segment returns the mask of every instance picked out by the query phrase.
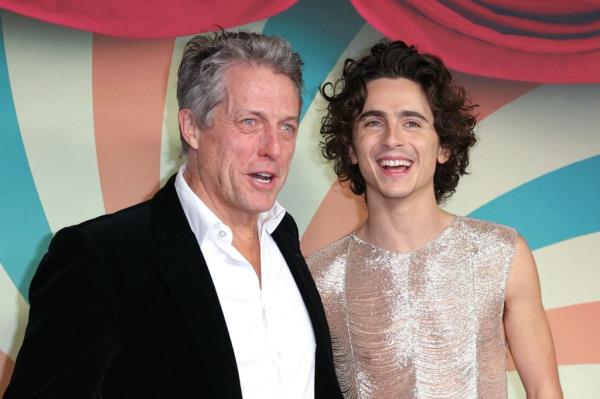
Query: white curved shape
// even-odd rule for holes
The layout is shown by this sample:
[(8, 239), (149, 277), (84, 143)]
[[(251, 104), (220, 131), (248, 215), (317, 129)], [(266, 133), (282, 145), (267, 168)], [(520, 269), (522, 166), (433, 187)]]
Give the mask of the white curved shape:
[(17, 116), (32, 175), (50, 227), (53, 232), (65, 226), (74, 224), (105, 213), (98, 171), (93, 120), (92, 91), (92, 34), (60, 27), (3, 11), (2, 21), (8, 68)]
[[(318, 93), (308, 108), (301, 123), (298, 134), (295, 153), (290, 168), (288, 179), (278, 199), (289, 212), (293, 214), (298, 225), (300, 235), (303, 234), (324, 197), (329, 190), (335, 178), (331, 165), (326, 163), (322, 156), (319, 148), (321, 120), (324, 114), (326, 103)], [(335, 81), (340, 76), (344, 60), (349, 57), (357, 57), (384, 36), (369, 24), (365, 24), (358, 32), (338, 59), (335, 65), (325, 79), (325, 81)]]
[(544, 306), (547, 309), (562, 307), (587, 302), (600, 301), (600, 278), (598, 277), (600, 261), (600, 232), (563, 241), (534, 251), (534, 254), (538, 268)]
[[(589, 399), (600, 399), (600, 364), (587, 364), (585, 365), (567, 365), (559, 367), (559, 376), (564, 396), (564, 398)], [(520, 380), (516, 371), (508, 372), (508, 399), (526, 399), (526, 395)]]
[(8, 355), (11, 359), (15, 360), (22, 343), (28, 315), (29, 306), (19, 292), (6, 272), (2, 264), (0, 262), (0, 350)]
[(549, 85), (538, 87), (495, 112), (482, 121), (478, 132), (479, 142), (471, 154), (470, 175), (462, 177), (456, 193), (446, 205), (446, 209), (454, 213), (465, 215), (502, 194), (522, 184), (556, 169), (589, 157), (600, 154), (600, 140), (597, 119), (600, 108), (600, 91), (597, 85)]
[[(185, 162), (184, 157), (180, 155), (181, 144), (180, 143), (178, 125), (178, 107), (176, 95), (177, 77), (177, 71), (182, 57), (184, 45), (195, 35), (176, 37), (169, 70), (163, 119), (161, 142), (160, 173), (161, 187), (168, 178), (178, 170), (179, 166)], [(239, 31), (241, 30), (258, 33), (262, 32), (268, 19), (264, 19), (249, 24), (238, 26), (227, 31)]]

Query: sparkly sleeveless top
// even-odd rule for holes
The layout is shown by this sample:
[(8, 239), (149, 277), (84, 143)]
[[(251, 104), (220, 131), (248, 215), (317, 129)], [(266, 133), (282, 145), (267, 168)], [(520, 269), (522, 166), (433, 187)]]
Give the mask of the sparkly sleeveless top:
[(517, 235), (512, 228), (458, 216), (438, 237), (416, 251), (400, 253), (380, 249), (351, 234), (311, 255), (307, 260), (323, 301), (331, 333), (337, 374), (346, 399), (447, 398), (465, 399), (476, 398), (507, 398), (506, 373), (507, 352), (502, 319), (503, 315), (505, 284), (516, 245)]

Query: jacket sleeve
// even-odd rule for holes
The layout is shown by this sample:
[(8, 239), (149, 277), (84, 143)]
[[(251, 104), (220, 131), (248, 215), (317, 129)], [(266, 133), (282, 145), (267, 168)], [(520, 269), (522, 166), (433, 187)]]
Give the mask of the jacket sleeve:
[(62, 230), (56, 234), (38, 268), (32, 281), (29, 293), (30, 303), (29, 318), (23, 344), (18, 355), (11, 381), (5, 393), (4, 399), (47, 398), (91, 398), (102, 397), (99, 390), (105, 372), (111, 361), (115, 346), (117, 311), (114, 291), (100, 251), (90, 236), (80, 228), (75, 227)]

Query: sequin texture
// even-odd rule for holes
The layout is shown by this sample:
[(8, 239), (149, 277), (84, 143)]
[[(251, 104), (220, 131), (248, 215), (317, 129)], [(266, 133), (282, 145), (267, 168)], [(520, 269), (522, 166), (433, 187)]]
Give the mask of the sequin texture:
[(352, 234), (316, 252), (307, 259), (323, 301), (331, 332), (337, 374), (346, 399), (402, 398), (429, 399), (507, 398), (506, 369), (507, 350), (502, 320), (506, 280), (516, 245), (517, 233), (504, 226), (458, 216), (438, 237), (416, 251), (405, 253), (398, 253), (377, 248)]

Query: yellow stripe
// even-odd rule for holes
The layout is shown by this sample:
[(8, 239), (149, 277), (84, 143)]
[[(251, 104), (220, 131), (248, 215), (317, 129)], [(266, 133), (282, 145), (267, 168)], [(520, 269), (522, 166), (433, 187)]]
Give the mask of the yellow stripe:
[(52, 231), (104, 213), (97, 164), (92, 110), (91, 55), (91, 34), (59, 27), (9, 13), (3, 13), (3, 23), (8, 67), (19, 124), (31, 171), (50, 226)]
[(598, 265), (600, 265), (600, 232), (578, 237), (539, 249), (534, 254), (538, 266), (544, 306), (548, 309), (572, 305), (585, 302), (600, 301), (600, 278), (598, 278)]
[[(336, 178), (331, 165), (326, 163), (322, 157), (318, 144), (320, 140), (320, 132), (321, 121), (326, 104), (319, 94), (312, 101), (305, 114), (299, 129), (295, 151), (290, 170), (288, 181), (280, 195), (280, 202), (286, 205), (285, 196), (297, 197), (300, 192), (302, 195), (304, 208), (300, 209), (294, 209), (294, 215), (301, 235), (303, 234), (331, 185)], [(357, 57), (383, 36), (369, 25), (365, 24), (359, 31), (339, 58), (335, 65), (326, 77), (325, 81), (333, 81), (339, 78), (343, 65), (344, 60), (349, 57)], [(312, 182), (310, 187), (300, 187), (294, 183), (295, 180)], [(308, 176), (309, 178), (300, 179), (294, 176)]]
[(478, 132), (479, 142), (471, 154), (470, 175), (462, 177), (456, 193), (445, 207), (453, 213), (467, 214), (500, 195), (526, 182), (559, 168), (600, 153), (600, 137), (596, 121), (600, 102), (600, 92), (597, 85), (550, 85), (539, 87), (500, 109), (482, 121)]
[(29, 306), (19, 292), (6, 272), (2, 264), (0, 264), (0, 350), (7, 354), (10, 358), (14, 360), (22, 343), (28, 315)]

